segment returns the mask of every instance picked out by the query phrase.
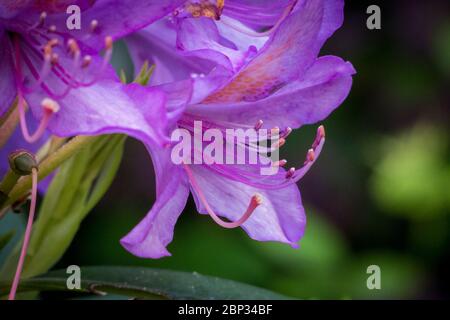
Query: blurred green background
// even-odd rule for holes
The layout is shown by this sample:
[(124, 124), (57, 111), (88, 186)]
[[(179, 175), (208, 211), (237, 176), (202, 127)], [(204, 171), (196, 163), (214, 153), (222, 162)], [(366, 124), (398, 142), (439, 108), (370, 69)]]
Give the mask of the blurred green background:
[[(320, 159), (299, 185), (307, 211), (308, 225), (299, 250), (284, 245), (251, 241), (242, 230), (223, 230), (207, 217), (198, 215), (191, 199), (175, 230), (174, 242), (168, 247), (173, 256), (159, 260), (145, 260), (134, 257), (120, 246), (119, 241), (149, 210), (155, 198), (153, 170), (150, 159), (142, 145), (132, 140), (127, 141), (125, 156), (118, 175), (110, 191), (84, 222), (72, 245), (56, 268), (72, 265), (136, 265), (197, 272), (245, 282), (298, 298), (376, 299), (385, 298), (450, 298), (450, 164), (449, 157), (450, 9), (447, 1), (378, 1), (382, 11), (382, 30), (369, 31), (366, 27), (366, 8), (371, 3), (363, 1), (346, 1), (346, 17), (344, 25), (327, 43), (322, 54), (334, 54), (352, 62), (357, 70), (352, 91), (345, 103), (324, 122), (327, 132), (327, 142)], [(284, 151), (290, 163), (301, 163), (317, 127), (309, 126), (296, 131), (290, 138)], [(381, 267), (381, 290), (367, 290), (367, 267), (373, 264)]]

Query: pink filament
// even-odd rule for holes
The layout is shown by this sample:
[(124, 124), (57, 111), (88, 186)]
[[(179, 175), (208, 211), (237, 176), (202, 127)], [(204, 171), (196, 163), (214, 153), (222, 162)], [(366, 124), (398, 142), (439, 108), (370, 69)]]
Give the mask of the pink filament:
[(29, 143), (33, 143), (40, 139), (45, 132), (46, 129), (51, 116), (53, 112), (45, 108), (44, 108), (43, 112), (44, 112), (38, 127), (34, 133), (30, 135), (28, 128), (26, 120), (25, 109), (25, 103), (24, 99), (20, 93), (18, 95), (18, 106), (20, 118), (20, 123), (22, 134), (25, 140)]
[(8, 300), (14, 300), (20, 279), (29, 243), (36, 206), (37, 194), (37, 186), (38, 180), (37, 169), (33, 167), (32, 172), (32, 190), (31, 201), (28, 220), (25, 233), (22, 247), (14, 279), (11, 288)]
[(206, 199), (206, 198), (198, 184), (191, 170), (187, 164), (183, 164), (185, 170), (187, 174), (191, 184), (194, 189), (199, 197), (200, 200), (213, 220), (219, 225), (223, 227), (228, 229), (235, 228), (240, 226), (248, 220), (253, 213), (256, 208), (261, 204), (261, 200), (259, 196), (255, 195), (252, 197), (248, 207), (244, 214), (237, 221), (233, 222), (225, 222), (219, 217), (217, 215), (210, 206)]

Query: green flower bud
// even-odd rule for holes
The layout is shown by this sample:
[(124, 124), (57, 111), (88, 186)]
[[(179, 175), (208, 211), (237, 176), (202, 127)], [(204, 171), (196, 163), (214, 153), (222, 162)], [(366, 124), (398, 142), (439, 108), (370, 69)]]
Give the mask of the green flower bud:
[(29, 175), (32, 173), (32, 169), (38, 167), (37, 162), (33, 154), (28, 151), (24, 150), (18, 150), (11, 153), (8, 158), (10, 167), (15, 173), (22, 176)]

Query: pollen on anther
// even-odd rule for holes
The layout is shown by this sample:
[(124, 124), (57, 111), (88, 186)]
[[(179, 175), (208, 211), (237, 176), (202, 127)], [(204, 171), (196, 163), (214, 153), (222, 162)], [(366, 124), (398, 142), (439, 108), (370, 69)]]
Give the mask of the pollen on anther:
[(282, 167), (286, 165), (287, 164), (287, 160), (283, 159), (278, 161), (273, 162), (272, 166), (275, 167)]
[(295, 173), (296, 169), (293, 167), (292, 167), (287, 171), (286, 176), (287, 180), (288, 179), (292, 177)]
[(94, 20), (91, 21), (90, 26), (91, 31), (93, 32), (97, 29), (98, 25), (98, 21), (94, 19)]
[(40, 23), (43, 23), (47, 17), (47, 14), (44, 10), (40, 15), (40, 19), (39, 17)]
[(321, 125), (320, 127), (319, 125), (318, 131), (318, 135), (322, 138), (326, 137), (325, 136), (325, 129), (323, 125)]
[(284, 132), (283, 134), (283, 138), (287, 139), (286, 138), (292, 133), (293, 130), (291, 129), (293, 128), (287, 127)]
[(58, 103), (54, 100), (49, 98), (44, 98), (41, 103), (41, 105), (43, 108), (43, 109), (52, 113), (55, 113), (59, 111), (60, 107)]
[(92, 57), (89, 55), (87, 55), (83, 57), (82, 66), (82, 68), (86, 68), (87, 67), (91, 64), (92, 60)]
[(315, 153), (313, 149), (309, 149), (307, 155), (307, 161), (311, 162), (314, 161), (315, 157)]
[(258, 120), (254, 127), (256, 131), (262, 128), (263, 124), (263, 120)]
[(52, 53), (51, 60), (50, 60), (53, 65), (57, 64), (59, 61), (59, 55), (56, 53)]
[(284, 138), (280, 138), (274, 145), (274, 148), (280, 148), (285, 145), (286, 141)]
[(263, 200), (261, 195), (257, 194), (255, 194), (254, 196), (253, 194), (252, 201), (254, 201), (257, 206), (258, 204), (258, 206), (262, 204)]
[(106, 36), (105, 39), (105, 46), (106, 50), (111, 50), (113, 45), (113, 40), (111, 36)]
[(79, 46), (78, 45), (76, 41), (72, 38), (67, 41), (67, 45), (69, 49), (72, 54), (76, 54), (80, 52)]

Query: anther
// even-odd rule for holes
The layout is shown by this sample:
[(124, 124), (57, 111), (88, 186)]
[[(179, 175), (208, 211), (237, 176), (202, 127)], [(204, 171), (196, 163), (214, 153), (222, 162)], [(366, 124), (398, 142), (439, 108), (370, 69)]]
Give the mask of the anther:
[(59, 44), (59, 40), (55, 38), (52, 39), (48, 41), (48, 45), (50, 45), (52, 47), (57, 46)]
[(296, 169), (293, 167), (292, 167), (287, 171), (286, 175), (286, 179), (288, 179), (292, 177), (295, 173)]
[(292, 128), (288, 127), (287, 127), (283, 133), (282, 136), (285, 140), (292, 132), (293, 131)]
[(43, 50), (44, 52), (44, 57), (46, 61), (50, 61), (52, 53), (52, 47), (48, 44), (46, 45), (45, 45)]
[(255, 130), (257, 131), (261, 129), (263, 125), (263, 120), (258, 120), (254, 127)]
[(84, 68), (88, 67), (91, 63), (92, 61), (92, 57), (89, 55), (87, 55), (83, 57), (83, 61), (82, 62), (81, 67)]
[(39, 17), (39, 21), (30, 29), (34, 29), (38, 27), (42, 27), (44, 24), (47, 17), (47, 13), (44, 11), (42, 12), (41, 13)]
[(51, 25), (49, 28), (49, 31), (54, 33), (54, 31), (55, 33), (57, 29), (55, 25)]
[(225, 5), (225, 0), (217, 0), (217, 4), (216, 5), (218, 9), (219, 13), (221, 13), (222, 12)]
[(285, 138), (280, 138), (279, 140), (275, 142), (273, 148), (276, 149), (280, 148), (285, 145), (286, 141)]
[(41, 103), (41, 105), (45, 112), (55, 113), (59, 111), (60, 107), (58, 103), (52, 99), (48, 98), (44, 98)]
[(46, 17), (47, 19), (47, 14), (45, 11), (41, 13), (39, 19), (40, 25), (42, 25), (45, 21)]
[(306, 158), (306, 163), (309, 162), (310, 162), (314, 161), (315, 157), (315, 153), (313, 149), (312, 148), (308, 150)]
[(107, 50), (111, 50), (113, 46), (113, 40), (111, 36), (106, 36), (105, 39), (105, 49)]
[(325, 138), (325, 129), (323, 125), (322, 125), (318, 127), (317, 131), (316, 138), (312, 146), (313, 150), (314, 149), (320, 144), (321, 140)]
[(51, 60), (50, 60), (52, 64), (53, 65), (54, 65), (58, 64), (59, 60), (59, 55), (56, 53), (52, 53)]
[(318, 127), (318, 133), (320, 137), (324, 138), (325, 136), (325, 129), (323, 125), (322, 125)]
[(272, 166), (275, 167), (282, 167), (286, 165), (287, 164), (287, 160), (283, 159), (282, 160), (276, 161), (272, 163)]
[(273, 127), (271, 130), (271, 134), (275, 135), (278, 134), (279, 134), (280, 130), (280, 128), (276, 126), (277, 127)]
[(93, 32), (97, 29), (98, 25), (98, 21), (94, 19), (95, 20), (92, 20), (90, 24), (90, 28), (91, 32)]
[(78, 45), (76, 41), (72, 38), (67, 41), (67, 45), (69, 49), (70, 52), (74, 55), (79, 54), (80, 50)]

